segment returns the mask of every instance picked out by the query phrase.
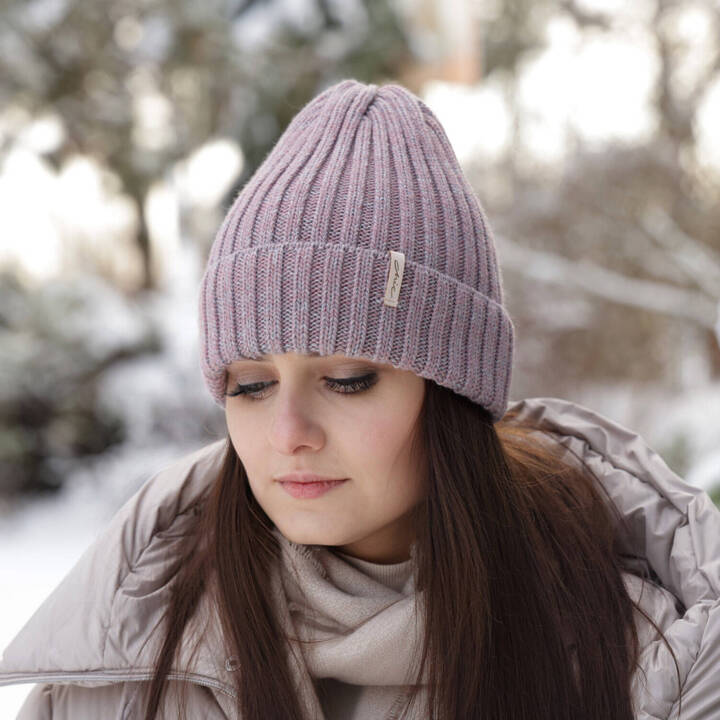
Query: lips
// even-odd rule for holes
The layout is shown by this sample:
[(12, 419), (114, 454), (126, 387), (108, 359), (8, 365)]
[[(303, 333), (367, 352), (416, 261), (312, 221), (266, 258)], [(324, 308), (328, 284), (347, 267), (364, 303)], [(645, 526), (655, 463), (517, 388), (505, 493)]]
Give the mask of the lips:
[(311, 483), (327, 483), (338, 482), (347, 478), (336, 478), (327, 476), (323, 476), (307, 472), (297, 472), (281, 476), (276, 478), (276, 481), (283, 483), (300, 483), (304, 484)]
[(324, 482), (312, 481), (314, 482), (280, 482), (282, 489), (293, 497), (303, 499), (317, 498), (337, 487), (346, 483), (348, 479), (341, 479)]

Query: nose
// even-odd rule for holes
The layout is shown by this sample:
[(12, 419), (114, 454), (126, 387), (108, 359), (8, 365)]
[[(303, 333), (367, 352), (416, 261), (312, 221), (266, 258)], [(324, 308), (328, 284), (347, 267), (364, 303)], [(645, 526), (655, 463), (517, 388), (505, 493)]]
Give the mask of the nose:
[(285, 393), (277, 392), (273, 406), (273, 411), (269, 431), (269, 441), (272, 447), (280, 453), (291, 455), (303, 448), (308, 448), (314, 450), (320, 449), (324, 443), (324, 431), (319, 421), (313, 412), (307, 401), (302, 399), (299, 394)]

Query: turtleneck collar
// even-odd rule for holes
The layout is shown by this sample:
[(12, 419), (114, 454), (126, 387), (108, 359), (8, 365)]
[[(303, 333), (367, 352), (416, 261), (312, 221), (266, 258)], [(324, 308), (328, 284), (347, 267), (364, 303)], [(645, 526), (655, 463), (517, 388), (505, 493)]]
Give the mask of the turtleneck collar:
[(327, 546), (298, 544), (290, 541), (275, 527), (274, 532), (281, 546), (281, 575), (289, 612), (302, 643), (309, 671), (314, 678), (333, 677), (348, 683), (363, 685), (404, 685), (412, 648), (410, 640), (416, 636), (416, 601), (413, 552), (408, 560), (387, 565), (359, 559)]
[[(418, 595), (415, 590), (415, 546), (411, 547), (410, 559), (398, 563), (382, 564), (360, 559), (328, 546), (298, 544), (288, 540), (276, 527), (273, 531), (279, 542), (281, 550), (280, 574), (282, 598), (297, 640), (292, 645), (298, 647), (307, 672), (318, 688), (336, 688), (322, 700), (326, 710), (342, 696), (349, 698), (350, 686), (355, 686), (352, 696), (353, 716), (359, 718), (394, 717), (407, 690), (408, 683), (414, 680), (416, 669), (411, 666), (421, 646), (422, 628), (417, 609)], [(327, 718), (339, 716), (330, 712)]]
[(403, 595), (411, 592), (414, 588), (409, 581), (414, 569), (414, 559), (411, 555), (409, 559), (399, 562), (386, 564), (373, 562), (350, 555), (336, 548), (328, 548), (328, 550), (369, 577)]

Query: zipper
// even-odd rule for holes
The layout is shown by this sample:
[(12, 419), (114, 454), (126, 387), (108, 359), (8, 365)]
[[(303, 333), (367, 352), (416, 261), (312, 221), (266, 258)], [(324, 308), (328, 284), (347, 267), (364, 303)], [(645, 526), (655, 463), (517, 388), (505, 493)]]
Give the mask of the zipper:
[[(154, 674), (150, 672), (124, 673), (120, 671), (116, 673), (105, 671), (87, 671), (72, 673), (44, 672), (28, 673), (8, 673), (0, 674), (0, 686), (14, 684), (18, 684), (30, 682), (35, 683), (72, 683), (81, 680), (94, 680), (114, 682), (137, 682), (151, 680)], [(225, 684), (205, 676), (172, 671), (167, 674), (167, 680), (186, 680), (195, 684), (205, 686), (220, 691), (237, 700), (237, 693)]]

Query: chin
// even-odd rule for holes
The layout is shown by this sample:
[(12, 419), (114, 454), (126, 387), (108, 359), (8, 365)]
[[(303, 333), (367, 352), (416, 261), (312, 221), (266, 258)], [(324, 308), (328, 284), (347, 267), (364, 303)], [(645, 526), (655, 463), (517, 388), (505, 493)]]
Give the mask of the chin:
[(286, 529), (278, 525), (276, 525), (280, 531), (287, 539), (296, 544), (309, 545), (319, 545), (332, 546), (345, 544), (346, 540), (345, 536), (336, 534), (330, 531), (322, 531), (315, 528), (310, 528), (304, 531), (302, 528)]

